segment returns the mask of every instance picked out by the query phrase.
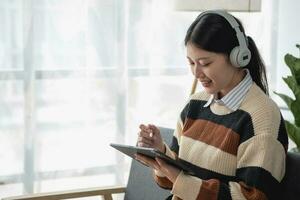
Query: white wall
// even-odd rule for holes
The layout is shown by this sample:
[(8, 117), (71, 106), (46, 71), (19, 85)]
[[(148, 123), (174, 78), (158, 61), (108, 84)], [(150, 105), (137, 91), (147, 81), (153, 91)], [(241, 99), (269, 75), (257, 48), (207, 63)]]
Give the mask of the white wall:
[(276, 87), (279, 91), (284, 93), (291, 92), (288, 94), (292, 95), (292, 93), (288, 87), (282, 79), (282, 77), (290, 74), (289, 69), (284, 62), (284, 55), (288, 53), (300, 58), (300, 53), (299, 49), (295, 47), (295, 44), (300, 44), (300, 25), (299, 21), (300, 17), (300, 0), (279, 0), (278, 5), (278, 16), (277, 39), (277, 51), (274, 51), (274, 55), (276, 52), (276, 72), (277, 70), (276, 78), (277, 82)]
[[(274, 29), (277, 35), (277, 41), (275, 40), (273, 41), (277, 42), (277, 48), (273, 50), (276, 55), (276, 90), (282, 93), (287, 94), (293, 98), (293, 94), (291, 91), (282, 79), (282, 77), (286, 77), (287, 75), (291, 74), (290, 70), (284, 62), (284, 56), (288, 53), (300, 58), (300, 53), (299, 49), (295, 45), (300, 43), (300, 25), (299, 21), (300, 17), (300, 0), (278, 0), (278, 6), (277, 8), (278, 14), (277, 18), (278, 22)], [(284, 118), (288, 120), (293, 120), (292, 114), (288, 111), (282, 111)], [(282, 100), (277, 97), (276, 99), (279, 104), (285, 106)], [(291, 140), (290, 143), (289, 148), (296, 146)]]

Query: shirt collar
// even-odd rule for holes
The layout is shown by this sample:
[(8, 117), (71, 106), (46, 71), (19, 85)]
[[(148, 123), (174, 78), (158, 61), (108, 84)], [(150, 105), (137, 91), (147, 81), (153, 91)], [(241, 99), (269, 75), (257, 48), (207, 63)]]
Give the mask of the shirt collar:
[(204, 107), (207, 107), (214, 102), (219, 104), (224, 105), (233, 111), (236, 111), (240, 106), (240, 105), (244, 98), (246, 94), (250, 88), (252, 84), (252, 79), (250, 73), (248, 69), (245, 69), (246, 73), (246, 75), (242, 81), (230, 91), (230, 92), (220, 99), (216, 99), (216, 98), (215, 94), (211, 95)]

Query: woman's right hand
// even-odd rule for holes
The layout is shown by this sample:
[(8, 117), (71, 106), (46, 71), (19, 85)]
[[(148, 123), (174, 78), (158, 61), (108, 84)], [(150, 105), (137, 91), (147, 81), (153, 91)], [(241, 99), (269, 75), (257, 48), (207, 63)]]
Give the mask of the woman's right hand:
[(154, 148), (164, 153), (165, 153), (165, 146), (163, 141), (159, 130), (155, 125), (149, 124), (148, 126), (143, 124), (142, 124), (139, 126), (140, 130), (138, 137), (137, 146), (142, 147)]

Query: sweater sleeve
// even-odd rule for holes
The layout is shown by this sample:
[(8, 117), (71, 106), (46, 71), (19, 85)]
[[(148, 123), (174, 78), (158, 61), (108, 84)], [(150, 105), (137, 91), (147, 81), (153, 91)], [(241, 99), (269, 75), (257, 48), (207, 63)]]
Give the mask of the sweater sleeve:
[[(186, 117), (189, 104), (187, 104), (184, 109), (183, 109), (177, 122), (177, 125), (175, 130), (173, 134), (171, 145), (170, 148), (165, 142), (166, 151), (166, 155), (174, 159), (177, 159), (178, 157), (179, 147), (179, 143), (180, 137), (182, 133), (183, 127), (184, 122)], [(173, 183), (166, 177), (163, 174), (156, 170), (154, 170), (153, 176), (156, 183), (161, 187), (166, 189), (170, 189), (173, 187)]]
[[(174, 183), (171, 193), (176, 196), (182, 199), (198, 200), (202, 200), (223, 199), (221, 200), (234, 199), (253, 200), (278, 199), (280, 188), (280, 183), (284, 176), (285, 172), (285, 163), (287, 142), (286, 131), (284, 127), (284, 121), (279, 113), (278, 115), (266, 120), (258, 120), (254, 119), (254, 135), (241, 143), (238, 148), (237, 159), (237, 167), (234, 180), (225, 182), (219, 179), (210, 179), (194, 177), (181, 172)], [(271, 113), (263, 113), (259, 118)]]
[[(166, 155), (176, 160), (178, 156), (179, 145), (178, 144), (178, 133), (181, 132), (182, 128), (180, 120), (178, 120), (177, 127), (174, 132), (171, 145), (170, 148), (165, 142), (166, 151)], [(155, 182), (161, 187), (166, 189), (170, 189), (173, 187), (173, 183), (166, 177), (160, 171), (154, 170), (154, 174), (153, 174)]]

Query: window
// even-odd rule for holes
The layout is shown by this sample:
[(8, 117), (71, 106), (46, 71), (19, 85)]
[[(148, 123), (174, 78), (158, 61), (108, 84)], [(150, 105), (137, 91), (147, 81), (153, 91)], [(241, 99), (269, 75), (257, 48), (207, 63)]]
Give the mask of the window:
[[(3, 28), (0, 34), (0, 158), (0, 197), (18, 195), (23, 193), (40, 192), (118, 184), (125, 184), (130, 161), (108, 145), (112, 142), (135, 144), (139, 123), (152, 123), (162, 126), (175, 127), (179, 112), (186, 102), (193, 79), (186, 63), (183, 41), (187, 28), (199, 13), (195, 12), (175, 12), (170, 5), (171, 1), (149, 0), (34, 0), (30, 1), (2, 0), (0, 4), (0, 22)], [(274, 54), (274, 49), (281, 46), (284, 40), (283, 28), (279, 28), (279, 35), (277, 35), (277, 25), (281, 25), (274, 16), (284, 13), (283, 8), (278, 11), (278, 2), (262, 1), (262, 13), (234, 13), (246, 25), (246, 32), (253, 37), (264, 58), (268, 68), (271, 92), (281, 88), (278, 84), (282, 69), (277, 60), (282, 58), (279, 52)], [(282, 102), (272, 95), (283, 108)]]
[[(0, 130), (1, 144), (0, 196), (7, 196), (25, 193), (73, 189), (77, 187), (90, 187), (111, 184), (125, 184), (130, 161), (109, 146), (111, 142), (135, 143), (138, 124), (146, 121), (168, 126), (175, 124), (180, 107), (185, 102), (192, 79), (186, 66), (184, 56), (180, 57), (183, 52), (182, 40), (185, 30), (180, 27), (191, 19), (187, 15), (179, 16), (170, 12), (165, 13), (166, 5), (158, 12), (154, 9), (160, 1), (88, 0), (68, 0), (58, 1), (50, 0), (16, 1), (7, 0), (0, 2), (0, 20), (4, 27), (0, 36), (1, 56), (0, 74), (1, 100), (0, 106), (1, 110)], [(162, 99), (166, 100), (162, 106), (156, 106)], [(179, 91), (176, 96), (171, 96), (175, 91)], [(162, 20), (164, 24), (156, 23)]]

